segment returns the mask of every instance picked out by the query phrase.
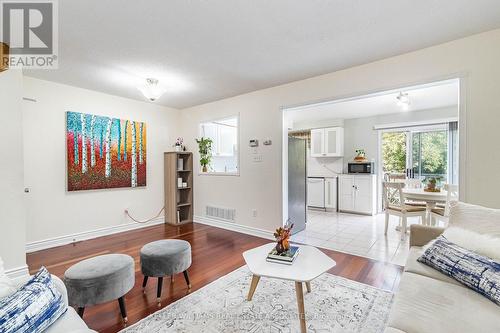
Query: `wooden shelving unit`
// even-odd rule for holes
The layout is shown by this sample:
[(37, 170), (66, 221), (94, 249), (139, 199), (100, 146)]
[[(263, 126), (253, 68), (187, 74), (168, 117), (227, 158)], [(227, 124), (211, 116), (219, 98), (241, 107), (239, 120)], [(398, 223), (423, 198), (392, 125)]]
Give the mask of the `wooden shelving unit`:
[[(165, 152), (164, 157), (165, 207), (165, 223), (173, 225), (180, 225), (193, 222), (193, 155), (189, 152)], [(187, 183), (187, 187), (178, 187), (178, 178), (181, 178), (183, 182)], [(178, 169), (178, 160), (181, 158), (183, 167), (182, 169)]]

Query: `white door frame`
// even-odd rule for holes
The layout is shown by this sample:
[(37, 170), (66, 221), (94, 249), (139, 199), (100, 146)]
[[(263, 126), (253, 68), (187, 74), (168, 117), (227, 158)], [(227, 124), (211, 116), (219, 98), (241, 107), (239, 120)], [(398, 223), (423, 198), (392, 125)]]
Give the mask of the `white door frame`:
[[(459, 128), (459, 156), (467, 156), (468, 131), (466, 119), (467, 119), (466, 100), (468, 72), (456, 72), (451, 74), (432, 77), (423, 80), (411, 81), (406, 83), (383, 87), (370, 90), (360, 91), (342, 95), (334, 96), (314, 101), (310, 101), (289, 105), (281, 105), (280, 110), (281, 114), (282, 136), (281, 144), (282, 150), (281, 164), (282, 176), (282, 224), (286, 223), (288, 212), (288, 151), (287, 147), (288, 133), (288, 125), (285, 121), (285, 112), (289, 109), (303, 107), (308, 105), (345, 100), (354, 100), (363, 98), (369, 95), (378, 94), (393, 90), (399, 90), (414, 86), (429, 84), (449, 80), (458, 80), (459, 86), (458, 116)], [(468, 168), (467, 158), (459, 158), (459, 200), (467, 202), (467, 181), (466, 177)], [(380, 151), (377, 158), (380, 162)]]

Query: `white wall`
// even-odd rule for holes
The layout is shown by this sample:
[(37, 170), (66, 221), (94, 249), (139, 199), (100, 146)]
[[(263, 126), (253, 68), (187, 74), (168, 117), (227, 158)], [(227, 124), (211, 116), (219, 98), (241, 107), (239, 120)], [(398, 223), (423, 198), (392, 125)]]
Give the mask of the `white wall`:
[[(495, 191), (500, 185), (500, 174), (491, 173), (491, 165), (500, 165), (500, 152), (491, 146), (500, 140), (500, 106), (497, 89), (500, 85), (500, 29), (371, 63), (300, 81), (186, 109), (181, 112), (186, 142), (193, 142), (199, 122), (209, 118), (240, 113), (241, 127), (241, 177), (221, 177), (201, 176), (195, 177), (195, 214), (202, 215), (206, 204), (237, 208), (237, 223), (248, 226), (270, 230), (282, 224), (281, 200), (282, 184), (281, 171), (282, 121), (281, 108), (319, 101), (359, 95), (460, 76), (465, 78), (463, 99), (467, 128), (462, 128), (468, 142), (460, 142), (467, 155), (462, 157), (466, 170), (463, 192), (464, 199), (470, 202), (500, 208), (500, 198)], [(261, 147), (264, 162), (252, 163), (251, 152), (247, 144), (250, 138), (264, 139), (271, 138), (274, 145)], [(252, 217), (251, 211), (254, 207), (259, 210), (257, 217)], [(486, 157), (489, 163), (483, 163)]]
[(352, 161), (355, 156), (355, 149), (364, 149), (368, 160), (374, 160), (378, 166), (378, 131), (374, 130), (374, 126), (378, 125), (400, 123), (407, 123), (423, 121), (430, 121), (439, 119), (458, 118), (458, 107), (445, 108), (421, 111), (382, 115), (364, 118), (346, 119), (344, 122), (344, 159), (345, 163), (344, 168), (344, 172), (346, 172), (348, 162)]
[(0, 165), (0, 183), (2, 184), (0, 192), (0, 223), (1, 227), (0, 238), (0, 255), (3, 259), (6, 270), (19, 269), (26, 267), (25, 248), (25, 237), (26, 229), (23, 184), (23, 152), (22, 119), (21, 104), (23, 79), (21, 71), (15, 70), (8, 70), (0, 74), (0, 98), (1, 104), (0, 109), (3, 122), (0, 134), (0, 150), (2, 157)]
[[(31, 191), (27, 197), (27, 242), (31, 242), (130, 223), (124, 214), (124, 209), (128, 208), (131, 214), (140, 219), (148, 218), (154, 216), (164, 204), (163, 179), (163, 152), (172, 150), (174, 139), (178, 134), (176, 130), (179, 119), (177, 110), (166, 108), (150, 103), (137, 101), (41, 80), (24, 77), (24, 96), (38, 100), (35, 102), (23, 101), (24, 168), (26, 185)], [(66, 111), (90, 113), (146, 122), (147, 129), (147, 187), (71, 192), (66, 192), (66, 145), (65, 141)]]

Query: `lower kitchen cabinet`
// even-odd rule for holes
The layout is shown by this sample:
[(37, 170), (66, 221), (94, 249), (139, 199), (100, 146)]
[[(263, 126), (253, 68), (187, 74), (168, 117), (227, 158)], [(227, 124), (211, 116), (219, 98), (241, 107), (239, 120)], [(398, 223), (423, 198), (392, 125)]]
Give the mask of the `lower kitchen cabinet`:
[(371, 215), (376, 215), (376, 175), (344, 174), (339, 176), (339, 211), (348, 212)]

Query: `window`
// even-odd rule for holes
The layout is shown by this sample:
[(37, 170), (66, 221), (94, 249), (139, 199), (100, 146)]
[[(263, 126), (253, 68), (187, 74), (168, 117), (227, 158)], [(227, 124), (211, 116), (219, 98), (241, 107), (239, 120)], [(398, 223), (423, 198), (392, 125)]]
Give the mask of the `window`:
[(232, 117), (226, 118), (203, 123), (200, 126), (200, 136), (212, 139), (212, 160), (208, 168), (208, 173), (216, 173), (237, 174), (239, 169), (238, 162), (239, 162), (238, 147), (238, 119), (237, 115)]
[(406, 128), (398, 130), (390, 130), (382, 133), (382, 165), (384, 173), (401, 173), (406, 174), (413, 178), (424, 179), (427, 177), (439, 177), (445, 182), (456, 183), (458, 179), (453, 174), (449, 177), (450, 171), (456, 173), (458, 162), (454, 162), (456, 155), (449, 158), (451, 149), (452, 152), (456, 150), (455, 143), (450, 144), (449, 133), (454, 133), (449, 130), (449, 124), (444, 124), (425, 127)]

